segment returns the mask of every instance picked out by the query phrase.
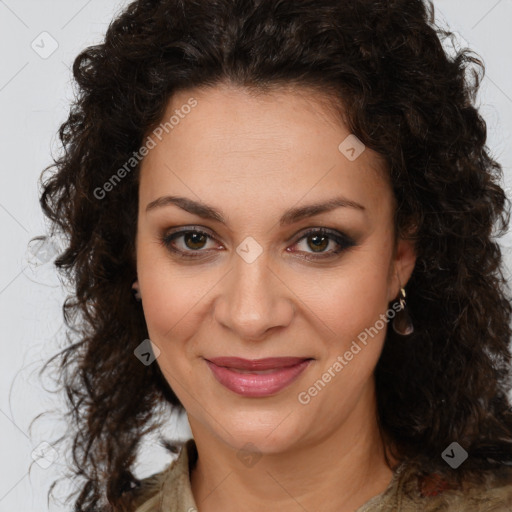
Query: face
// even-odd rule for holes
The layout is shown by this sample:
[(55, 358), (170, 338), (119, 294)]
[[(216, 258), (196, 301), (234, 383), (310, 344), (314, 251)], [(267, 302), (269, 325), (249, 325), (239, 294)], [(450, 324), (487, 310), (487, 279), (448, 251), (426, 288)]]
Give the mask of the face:
[[(353, 143), (348, 130), (331, 112), (323, 99), (305, 90), (282, 90), (255, 96), (240, 88), (220, 87), (182, 91), (170, 100), (163, 122), (175, 115), (171, 125), (150, 134), (156, 143), (141, 164), (136, 252), (138, 280), (149, 337), (160, 351), (156, 362), (187, 411), (193, 435), (211, 435), (238, 449), (251, 441), (261, 452), (274, 453), (318, 441), (351, 423), (356, 430), (375, 413), (373, 372), (381, 352), (387, 327), (386, 316), (399, 292), (398, 276), (403, 287), (415, 266), (411, 244), (400, 239), (394, 253), (394, 199), (383, 163), (377, 154)], [(253, 360), (273, 358), (256, 364)]]

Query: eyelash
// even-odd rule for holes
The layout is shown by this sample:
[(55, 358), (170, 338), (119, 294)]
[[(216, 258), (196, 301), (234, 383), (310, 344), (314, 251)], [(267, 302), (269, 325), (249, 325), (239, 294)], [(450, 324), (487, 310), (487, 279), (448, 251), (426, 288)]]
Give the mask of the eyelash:
[[(304, 233), (292, 244), (295, 245), (301, 241), (311, 236), (318, 236), (326, 238), (337, 243), (339, 248), (328, 252), (318, 253), (315, 256), (303, 257), (304, 259), (312, 261), (317, 261), (329, 258), (342, 252), (356, 245), (353, 239), (342, 233), (324, 228), (311, 228)], [(208, 251), (199, 249), (195, 251), (193, 250), (183, 251), (172, 246), (174, 240), (183, 236), (189, 233), (199, 234), (215, 240), (216, 239), (204, 231), (196, 229), (186, 229), (167, 234), (161, 238), (161, 242), (168, 250), (182, 258), (191, 260), (204, 257), (200, 254)]]

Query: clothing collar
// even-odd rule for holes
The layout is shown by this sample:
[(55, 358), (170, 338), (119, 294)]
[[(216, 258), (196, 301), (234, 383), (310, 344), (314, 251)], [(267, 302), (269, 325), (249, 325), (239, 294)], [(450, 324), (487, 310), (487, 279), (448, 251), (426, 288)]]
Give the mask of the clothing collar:
[[(152, 498), (138, 507), (134, 512), (197, 512), (197, 506), (192, 493), (190, 477), (191, 472), (197, 461), (198, 456), (197, 447), (192, 437), (183, 444), (177, 457), (157, 478), (152, 484), (156, 492)], [(366, 512), (372, 510), (380, 510), (379, 506), (385, 504), (390, 507), (396, 506), (399, 492), (402, 486), (404, 464), (401, 464), (394, 473), (393, 477), (386, 490), (362, 505), (356, 512)], [(400, 510), (399, 507), (392, 510)]]

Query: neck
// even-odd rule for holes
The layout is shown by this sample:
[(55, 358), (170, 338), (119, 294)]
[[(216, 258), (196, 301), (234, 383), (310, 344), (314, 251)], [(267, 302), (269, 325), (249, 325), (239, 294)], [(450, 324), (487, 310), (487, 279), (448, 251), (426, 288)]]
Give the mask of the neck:
[(384, 444), (380, 435), (375, 412), (369, 413), (363, 409), (354, 411), (338, 429), (320, 438), (296, 443), (293, 449), (284, 452), (264, 454), (253, 464), (243, 464), (237, 456), (237, 450), (189, 418), (199, 454), (197, 463), (191, 473), (191, 487), (197, 505), (202, 512), (214, 512), (220, 510), (225, 512), (240, 511), (254, 512), (264, 510), (278, 510), (282, 512), (296, 512), (301, 507), (306, 510), (316, 510), (320, 508), (325, 512), (352, 512), (372, 498), (385, 490), (392, 479), (393, 473), (385, 461)]

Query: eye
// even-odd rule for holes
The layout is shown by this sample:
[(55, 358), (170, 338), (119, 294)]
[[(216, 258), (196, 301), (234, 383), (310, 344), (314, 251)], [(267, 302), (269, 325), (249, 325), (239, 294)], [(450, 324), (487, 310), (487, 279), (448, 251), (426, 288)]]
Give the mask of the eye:
[[(193, 258), (202, 257), (201, 252), (208, 252), (208, 250), (203, 250), (206, 246), (208, 239), (214, 239), (211, 235), (195, 228), (175, 232), (165, 235), (162, 239), (162, 243), (172, 252), (179, 255), (184, 258)], [(179, 240), (182, 239), (180, 243), (176, 243), (176, 240)]]
[[(356, 245), (356, 243), (348, 236), (340, 232), (331, 230), (324, 228), (315, 228), (309, 230), (300, 237), (294, 245), (298, 245), (302, 242), (306, 249), (312, 249), (311, 253), (307, 251), (301, 251), (309, 254), (313, 254), (313, 256), (305, 256), (305, 259), (309, 259), (311, 260), (331, 257), (338, 254), (347, 249)], [(326, 250), (330, 245), (334, 245), (336, 247), (330, 250)]]
[[(305, 242), (304, 250), (298, 251), (310, 254), (310, 256), (304, 256), (305, 259), (312, 260), (317, 260), (332, 257), (351, 247), (357, 245), (351, 238), (340, 232), (324, 228), (312, 228), (302, 235), (293, 245), (298, 245)], [(166, 248), (179, 257), (184, 258), (191, 259), (203, 257), (212, 250), (212, 247), (208, 248), (208, 242), (215, 239), (213, 236), (206, 232), (193, 227), (188, 229), (173, 232), (169, 233), (162, 237), (161, 242)], [(312, 248), (312, 253), (306, 250)], [(335, 247), (327, 250), (332, 245)]]

